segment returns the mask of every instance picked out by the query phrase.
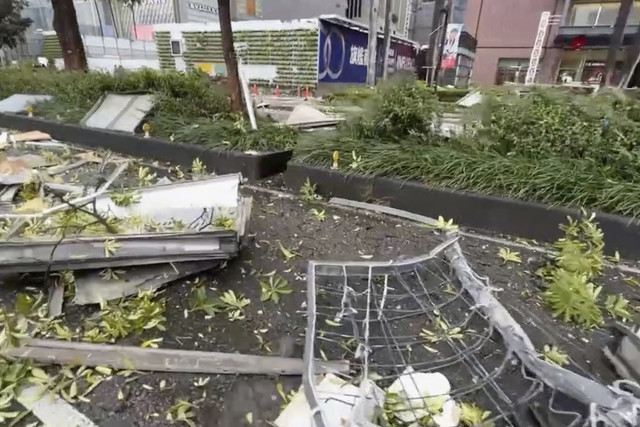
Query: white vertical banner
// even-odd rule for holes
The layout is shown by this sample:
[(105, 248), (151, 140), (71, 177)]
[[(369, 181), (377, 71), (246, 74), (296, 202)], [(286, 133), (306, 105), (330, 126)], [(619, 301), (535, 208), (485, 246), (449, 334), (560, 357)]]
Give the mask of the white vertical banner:
[(544, 11), (541, 15), (537, 32), (534, 44), (532, 51), (525, 81), (525, 84), (530, 85), (535, 83), (536, 74), (542, 52), (551, 14), (549, 11)]

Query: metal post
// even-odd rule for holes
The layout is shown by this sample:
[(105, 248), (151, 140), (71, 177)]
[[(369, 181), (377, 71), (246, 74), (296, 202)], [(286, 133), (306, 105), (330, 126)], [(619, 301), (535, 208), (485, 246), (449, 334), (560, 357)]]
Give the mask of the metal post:
[(448, 24), (449, 19), (449, 15), (451, 11), (453, 3), (453, 0), (448, 0), (448, 4), (444, 11), (444, 21), (441, 26), (439, 33), (438, 43), (438, 54), (436, 60), (434, 71), (434, 76), (433, 80), (434, 90), (438, 91), (437, 90), (438, 81), (438, 77), (441, 65), (442, 58), (444, 47), (446, 40), (446, 32)]
[(92, 0), (95, 7), (96, 12), (100, 28), (100, 34), (102, 38), (104, 38), (104, 34), (102, 21), (98, 7), (97, 1), (96, 0)]
[(379, 0), (369, 0), (369, 31), (368, 38), (367, 83), (368, 86), (375, 86), (376, 82), (376, 59), (377, 37), (377, 21)]
[(390, 44), (390, 36), (391, 16), (392, 12), (393, 0), (385, 0), (385, 21), (384, 26), (383, 49), (383, 55), (384, 59), (383, 66), (383, 72), (382, 77), (383, 81), (387, 80), (388, 76), (388, 63)]
[(563, 5), (563, 10), (561, 20), (561, 25), (566, 25), (569, 21), (569, 10), (572, 3), (573, 2), (569, 0), (565, 0), (564, 7)]

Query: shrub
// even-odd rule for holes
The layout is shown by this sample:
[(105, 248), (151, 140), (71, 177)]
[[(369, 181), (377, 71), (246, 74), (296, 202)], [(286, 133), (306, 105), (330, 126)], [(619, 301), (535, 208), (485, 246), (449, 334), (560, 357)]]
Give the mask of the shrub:
[(365, 108), (365, 113), (341, 129), (354, 137), (365, 139), (369, 138), (395, 140), (411, 135), (415, 135), (427, 138), (436, 138), (435, 127), (440, 117), (437, 100), (430, 90), (423, 85), (417, 84), (413, 81), (403, 81), (399, 83), (384, 85), (379, 87), (376, 94)]
[(263, 152), (287, 149), (294, 147), (298, 132), (290, 127), (283, 127), (267, 121), (259, 123), (259, 130), (252, 130), (248, 122), (241, 117), (236, 116), (226, 117), (218, 117), (213, 119), (193, 117), (185, 118), (163, 115), (153, 117), (150, 122), (155, 134), (171, 139), (175, 142), (179, 142), (199, 144), (218, 149), (246, 151), (250, 150)]
[(536, 91), (524, 98), (506, 97), (497, 102), (489, 98), (483, 105), (484, 126), (478, 132), (482, 148), (492, 150), (504, 156), (518, 155), (533, 159), (540, 160), (553, 156), (590, 161), (608, 171), (618, 178), (627, 179), (640, 170), (640, 123), (633, 118), (638, 116), (637, 103), (614, 101), (609, 97), (584, 97), (556, 91)]
[(157, 71), (149, 69), (122, 72), (115, 75), (97, 72), (58, 71), (27, 66), (0, 68), (0, 96), (6, 97), (14, 93), (42, 93), (54, 96), (55, 101), (40, 105), (39, 109), (52, 118), (66, 110), (75, 111), (80, 110), (86, 113), (105, 92), (133, 92), (142, 91), (155, 93), (158, 98), (157, 111), (170, 115), (213, 117), (229, 111), (229, 105), (226, 96), (218, 92), (210, 82), (207, 75), (198, 70), (182, 73), (175, 71)]

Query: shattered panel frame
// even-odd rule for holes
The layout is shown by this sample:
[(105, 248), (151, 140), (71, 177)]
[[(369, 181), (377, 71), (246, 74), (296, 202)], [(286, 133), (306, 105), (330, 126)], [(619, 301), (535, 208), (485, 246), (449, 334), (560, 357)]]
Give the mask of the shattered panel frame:
[[(620, 381), (609, 387), (540, 359), (530, 339), (508, 312), (492, 295), (487, 282), (473, 271), (462, 254), (457, 235), (449, 235), (446, 241), (424, 256), (393, 262), (366, 261), (342, 262), (309, 261), (307, 275), (307, 307), (308, 325), (306, 335), (304, 389), (315, 427), (331, 427), (323, 410), (323, 395), (317, 388), (314, 367), (318, 359), (347, 358), (351, 363), (351, 372), (347, 381), (356, 384), (371, 380), (384, 390), (401, 377), (416, 382), (405, 370), (411, 366), (416, 372), (444, 374), (452, 385), (448, 396), (458, 403), (473, 403), (492, 414), (482, 423), (493, 423), (497, 426), (518, 426), (517, 419), (523, 407), (535, 402), (565, 426), (597, 425), (616, 426), (636, 425), (640, 418), (640, 400), (624, 390)], [(355, 396), (345, 394), (341, 401), (352, 405), (352, 421), (361, 422), (357, 400), (370, 398), (366, 395)], [(414, 421), (424, 421), (423, 416), (416, 413)], [(417, 402), (407, 405), (415, 413)], [(567, 399), (574, 404), (565, 406)]]

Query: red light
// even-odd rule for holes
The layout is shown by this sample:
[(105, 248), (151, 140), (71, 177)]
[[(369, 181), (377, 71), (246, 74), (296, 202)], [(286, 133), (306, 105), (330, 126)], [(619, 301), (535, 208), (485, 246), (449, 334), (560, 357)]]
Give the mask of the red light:
[(582, 35), (575, 37), (570, 41), (570, 45), (571, 49), (575, 50), (579, 50), (580, 49), (586, 45), (586, 36)]

